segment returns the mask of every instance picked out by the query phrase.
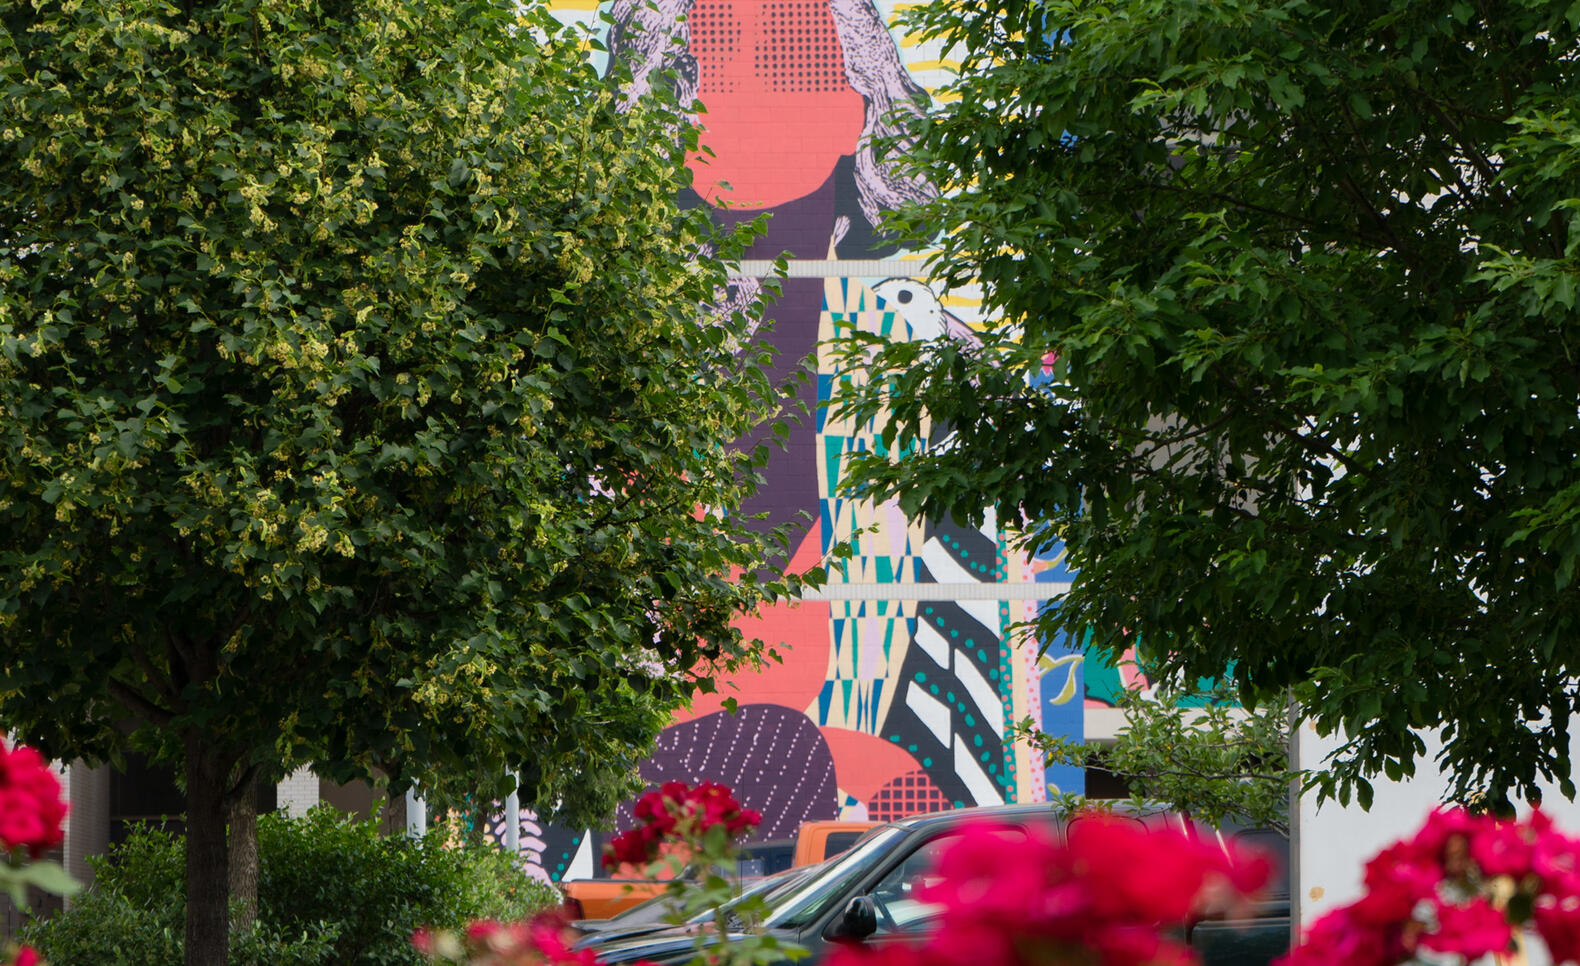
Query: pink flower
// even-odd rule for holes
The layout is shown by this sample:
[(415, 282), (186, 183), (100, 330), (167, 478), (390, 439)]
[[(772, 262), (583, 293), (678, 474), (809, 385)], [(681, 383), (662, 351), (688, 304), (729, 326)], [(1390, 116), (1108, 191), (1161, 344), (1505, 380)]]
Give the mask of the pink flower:
[[(859, 944), (838, 944), (822, 959), (822, 966), (920, 966), (940, 960), (929, 954), (927, 947), (907, 941), (897, 941), (870, 946)], [(979, 958), (973, 957), (974, 961), (985, 962)]]
[(1353, 916), (1357, 921), (1374, 925), (1398, 924), (1408, 919), (1418, 903), (1435, 895), (1437, 885), (1443, 879), (1443, 870), (1437, 860), (1412, 843), (1397, 843), (1384, 850), (1367, 862), (1363, 878), (1368, 892), (1355, 905)]
[(1245, 893), (1263, 885), (1270, 867), (1264, 860), (1254, 868), (1239, 868), (1253, 853), (1247, 848), (1227, 855), (1214, 844), (1172, 828), (1146, 828), (1134, 820), (1102, 816), (1082, 818), (1071, 826), (1069, 848), (1074, 871), (1090, 884), (1097, 915), (1170, 923), (1183, 922), (1203, 898), (1209, 884)]
[(1223, 871), (1231, 888), (1237, 893), (1248, 896), (1257, 894), (1266, 887), (1273, 877), (1274, 867), (1271, 857), (1259, 849), (1248, 847), (1243, 843), (1232, 839), (1228, 843), (1227, 867)]
[(656, 858), (662, 835), (654, 825), (643, 825), (631, 829), (618, 835), (606, 845), (602, 861), (606, 867), (613, 868), (623, 864), (644, 865)]
[[(1497, 906), (1490, 899), (1492, 883), (1512, 884), (1522, 897), (1533, 900), (1531, 918), (1558, 962), (1580, 960), (1580, 844), (1554, 829), (1550, 818), (1538, 809), (1523, 821), (1509, 821), (1449, 808), (1430, 814), (1419, 833), (1382, 851), (1367, 864), (1365, 875), (1366, 894), (1359, 900), (1322, 918), (1283, 962), (1287, 966), (1309, 966), (1340, 962), (1362, 966), (1386, 966), (1407, 960), (1416, 946), (1473, 960), (1510, 948), (1515, 927), (1501, 901)], [(1424, 902), (1430, 902), (1437, 924), (1431, 932), (1415, 915)], [(1445, 895), (1479, 888), (1483, 891), (1463, 901), (1449, 902)]]
[(432, 955), (435, 949), (435, 941), (432, 931), (425, 927), (418, 927), (411, 936), (411, 942), (414, 948), (425, 955)]
[(1063, 851), (1052, 831), (1036, 825), (1021, 832), (982, 821), (964, 826), (952, 844), (939, 857), (934, 875), (919, 893), (917, 898), (986, 918), (1039, 916), (1040, 897), (1052, 880), (1065, 876)]
[(1087, 939), (1087, 945), (1097, 954), (1103, 966), (1191, 966), (1199, 961), (1194, 951), (1177, 942), (1164, 939), (1154, 926), (1116, 925), (1097, 932)]
[(34, 749), (20, 745), (9, 751), (0, 742), (0, 853), (24, 849), (35, 859), (63, 841), (67, 805), (62, 801), (59, 781), (42, 756)]
[(1492, 877), (1507, 875), (1519, 879), (1533, 872), (1537, 844), (1536, 835), (1529, 824), (1507, 821), (1488, 821), (1469, 840), (1469, 855), (1483, 876)]
[(1539, 934), (1547, 946), (1554, 962), (1580, 961), (1580, 898), (1571, 896), (1561, 899), (1547, 897), (1537, 902), (1533, 912), (1533, 922)]
[(1436, 903), (1438, 929), (1422, 936), (1420, 945), (1433, 950), (1463, 955), (1469, 961), (1490, 953), (1507, 951), (1514, 935), (1511, 926), (1504, 914), (1484, 898), (1479, 897), (1462, 904)]
[(1550, 817), (1538, 809), (1530, 816), (1529, 826), (1533, 841), (1532, 871), (1540, 878), (1543, 891), (1556, 896), (1580, 896), (1580, 841), (1563, 834), (1553, 827)]
[(1427, 858), (1439, 862), (1445, 847), (1452, 836), (1459, 835), (1473, 837), (1486, 819), (1472, 815), (1461, 808), (1435, 809), (1428, 817), (1420, 831), (1412, 839), (1398, 843), (1398, 847), (1413, 853), (1418, 858)]
[(32, 947), (23, 945), (19, 950), (13, 962), (13, 966), (37, 966), (42, 961), (39, 955)]
[(1339, 908), (1318, 919), (1307, 932), (1302, 943), (1286, 956), (1275, 962), (1275, 966), (1332, 966), (1343, 963), (1347, 966), (1390, 966), (1407, 958), (1397, 928), (1381, 927), (1369, 922), (1358, 920), (1353, 916), (1353, 906)]
[(632, 811), (639, 824), (615, 837), (606, 847), (603, 862), (606, 867), (615, 867), (625, 863), (643, 865), (655, 860), (665, 839), (698, 840), (715, 826), (722, 826), (728, 835), (735, 837), (760, 824), (762, 816), (757, 811), (743, 808), (734, 798), (729, 787), (713, 782), (703, 782), (693, 789), (678, 781), (671, 781), (639, 798)]

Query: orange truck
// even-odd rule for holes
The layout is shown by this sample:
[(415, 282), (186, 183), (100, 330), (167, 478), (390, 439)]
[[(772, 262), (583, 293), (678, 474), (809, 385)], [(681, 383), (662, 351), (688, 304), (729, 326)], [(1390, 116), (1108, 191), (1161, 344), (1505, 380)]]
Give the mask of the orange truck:
[[(803, 822), (793, 840), (773, 840), (745, 845), (737, 867), (738, 873), (744, 877), (767, 875), (789, 868), (816, 864), (849, 848), (877, 822), (826, 820)], [(605, 919), (664, 892), (665, 881), (634, 877), (609, 877), (565, 881), (560, 884), (572, 919)]]

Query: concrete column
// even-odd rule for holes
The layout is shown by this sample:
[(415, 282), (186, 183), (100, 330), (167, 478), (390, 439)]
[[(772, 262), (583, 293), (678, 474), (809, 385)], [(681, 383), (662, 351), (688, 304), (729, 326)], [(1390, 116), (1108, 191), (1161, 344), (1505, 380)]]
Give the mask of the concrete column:
[(406, 831), (409, 836), (416, 837), (421, 837), (426, 834), (427, 826), (426, 806), (422, 799), (418, 797), (414, 789), (408, 789), (405, 795)]
[(70, 807), (63, 846), (62, 864), (74, 878), (86, 885), (92, 883), (92, 871), (86, 861), (89, 856), (101, 854), (109, 847), (109, 797), (110, 771), (107, 766), (92, 768), (78, 760), (60, 771), (63, 794)]
[(504, 829), (504, 840), (503, 844), (506, 852), (512, 856), (518, 856), (520, 852), (520, 830), (521, 826), (520, 815), (519, 790), (514, 790), (506, 796), (504, 807), (505, 822)]

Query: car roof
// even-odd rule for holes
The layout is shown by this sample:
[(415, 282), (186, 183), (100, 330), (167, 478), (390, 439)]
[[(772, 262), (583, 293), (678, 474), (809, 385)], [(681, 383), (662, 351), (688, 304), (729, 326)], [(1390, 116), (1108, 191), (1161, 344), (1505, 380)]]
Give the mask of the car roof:
[[(1043, 817), (1061, 821), (1072, 817), (1069, 809), (1061, 802), (1029, 802), (998, 805), (972, 806), (919, 814), (894, 821), (890, 825), (906, 829), (930, 829), (942, 826), (954, 826), (977, 820), (1014, 822)], [(1147, 817), (1166, 814), (1168, 810), (1162, 805), (1138, 805), (1126, 800), (1107, 802), (1090, 810), (1094, 813), (1110, 813), (1130, 817)]]
[(952, 825), (978, 819), (1003, 819), (1042, 815), (1057, 817), (1063, 814), (1063, 809), (1055, 803), (1035, 802), (990, 806), (972, 806), (919, 814), (898, 820), (892, 824), (915, 828), (943, 824)]

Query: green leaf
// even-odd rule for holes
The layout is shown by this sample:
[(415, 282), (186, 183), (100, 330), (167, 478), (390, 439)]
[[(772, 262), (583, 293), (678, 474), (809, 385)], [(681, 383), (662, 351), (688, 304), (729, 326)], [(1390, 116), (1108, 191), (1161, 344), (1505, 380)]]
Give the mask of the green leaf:
[(31, 862), (19, 869), (13, 869), (15, 880), (28, 886), (32, 886), (52, 894), (62, 896), (70, 896), (79, 892), (84, 888), (59, 863), (47, 860)]

